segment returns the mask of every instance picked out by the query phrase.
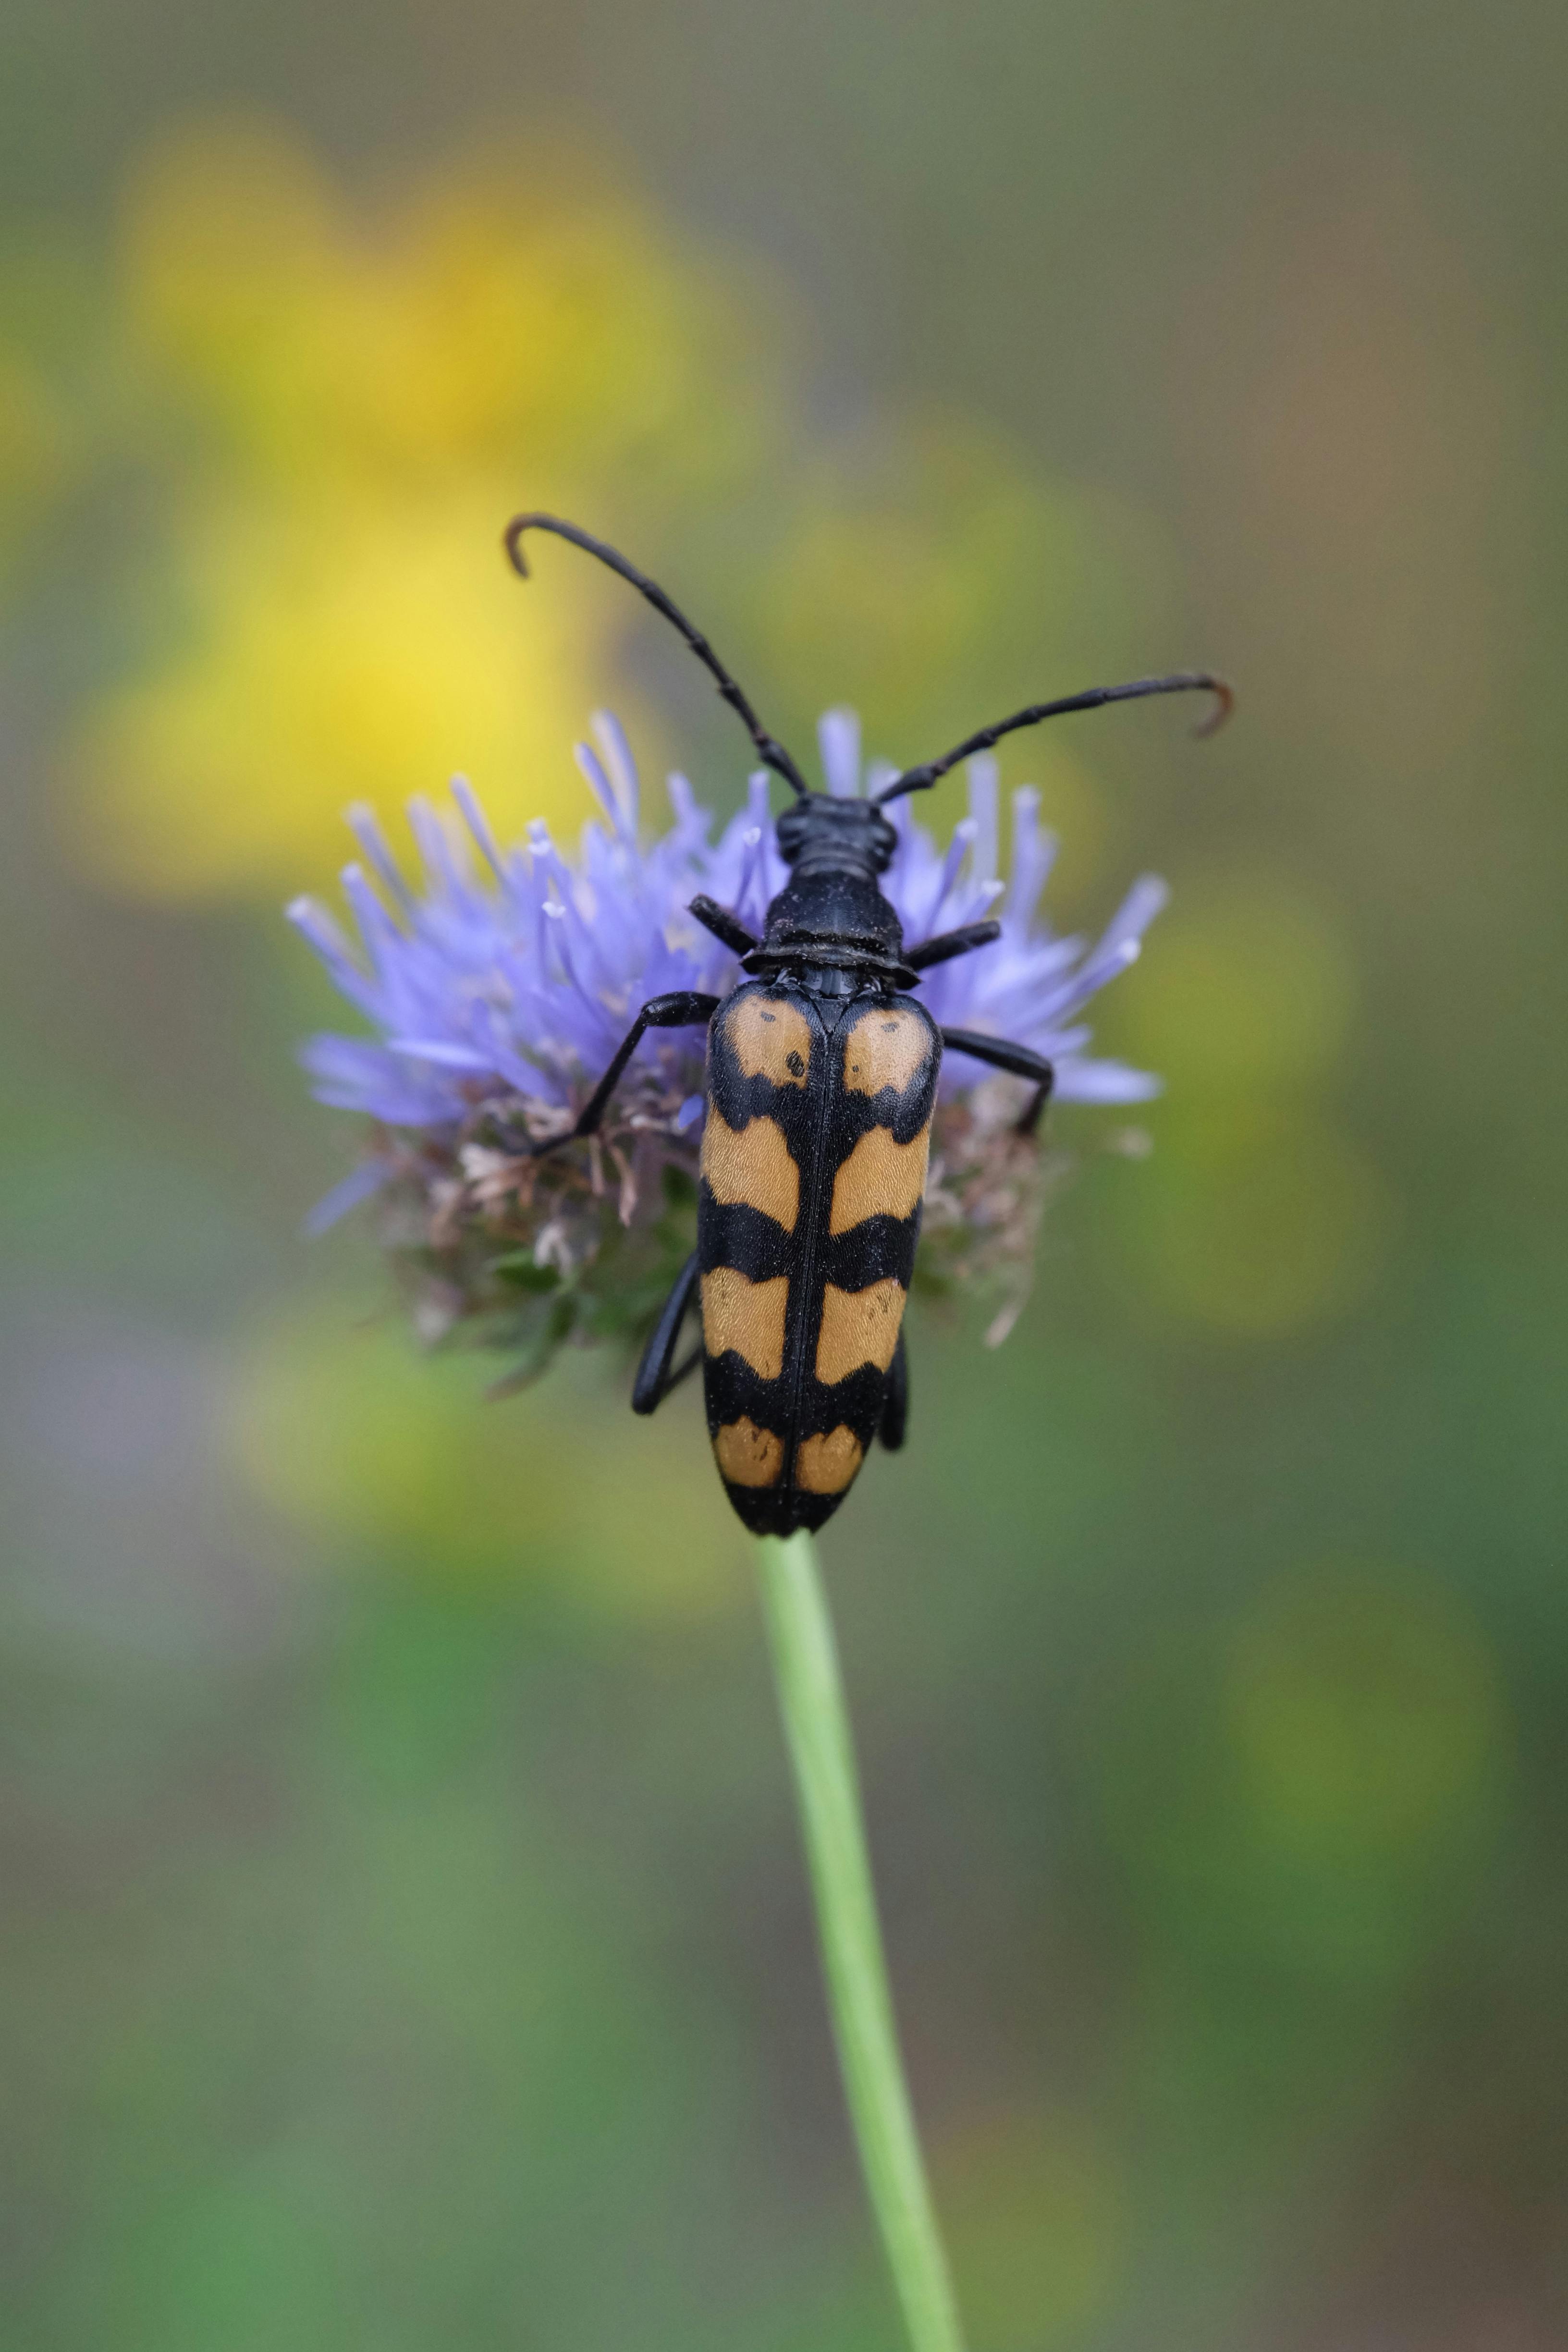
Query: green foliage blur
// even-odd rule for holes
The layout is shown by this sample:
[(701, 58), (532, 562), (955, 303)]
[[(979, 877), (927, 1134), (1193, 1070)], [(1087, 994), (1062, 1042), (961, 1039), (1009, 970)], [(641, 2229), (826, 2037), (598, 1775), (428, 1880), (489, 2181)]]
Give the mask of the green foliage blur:
[(19, 0), (0, 37), (0, 790), (5, 1558), (0, 1652), (5, 2343), (25, 2352), (895, 2351), (898, 2340), (844, 2126), (743, 1538), (717, 1490), (691, 1391), (641, 1424), (608, 1349), (497, 1404), (479, 1358), (418, 1353), (363, 1234), (300, 1234), (356, 1139), (305, 1098), (292, 1042), (340, 1013), (276, 910), (295, 888), (331, 889), (348, 800), (398, 805), (465, 769), (505, 827), (587, 815), (569, 747), (601, 702), (721, 810), (739, 795), (745, 747), (697, 671), (616, 583), (546, 548), (526, 592), (500, 566), (505, 516), (551, 505), (621, 541), (698, 614), (786, 740), (848, 701), (874, 753), (910, 762), (1039, 694), (1200, 662), (1237, 679), (1239, 716), (1212, 746), (1152, 705), (1006, 745), (1004, 782), (1037, 782), (1063, 842), (1055, 916), (1089, 927), (1146, 866), (1176, 892), (1096, 1034), (1169, 1082), (1119, 1152), (1110, 1114), (1059, 1113), (1086, 1173), (1048, 1220), (1034, 1299), (1000, 1351), (974, 1316), (914, 1309), (912, 1445), (869, 1468), (826, 1539), (903, 2027), (974, 2352), (1541, 2352), (1567, 2339), (1563, 1422), (1565, 1068), (1559, 1036), (1568, 366), (1560, 12), (1268, 10), (1254, 0), (754, 7), (582, 0), (570, 9), (46, 7)]

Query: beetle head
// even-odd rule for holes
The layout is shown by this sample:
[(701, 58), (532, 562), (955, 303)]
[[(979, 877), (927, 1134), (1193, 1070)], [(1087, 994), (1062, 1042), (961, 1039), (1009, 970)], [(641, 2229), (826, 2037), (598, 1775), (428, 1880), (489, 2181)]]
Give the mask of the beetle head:
[(887, 869), (897, 845), (897, 835), (889, 819), (869, 801), (814, 793), (785, 808), (777, 819), (776, 830), (779, 850), (798, 881), (828, 870), (854, 874), (871, 880)]

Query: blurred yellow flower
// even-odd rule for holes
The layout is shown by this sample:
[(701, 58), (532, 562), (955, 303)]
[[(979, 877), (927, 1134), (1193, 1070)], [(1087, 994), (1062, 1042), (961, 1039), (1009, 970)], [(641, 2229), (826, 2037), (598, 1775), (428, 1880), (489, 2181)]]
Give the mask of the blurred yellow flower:
[[(103, 556), (116, 602), (121, 674), (79, 713), (67, 747), (64, 820), (77, 860), (108, 887), (173, 898), (294, 890), (331, 873), (343, 804), (366, 800), (395, 828), (401, 802), (468, 772), (506, 832), (533, 816), (574, 830), (584, 804), (565, 749), (593, 707), (612, 698), (657, 769), (668, 746), (616, 657), (648, 616), (615, 584), (562, 559), (526, 600), (499, 554), (500, 527), (523, 504), (566, 513), (620, 542), (658, 574), (673, 542), (670, 587), (721, 639), (774, 725), (805, 748), (822, 704), (841, 694), (862, 708), (871, 752), (922, 758), (1026, 698), (1139, 665), (1162, 630), (1167, 566), (1153, 533), (1118, 504), (1048, 481), (1003, 437), (953, 414), (875, 419), (850, 440), (805, 440), (797, 424), (782, 295), (762, 272), (678, 234), (565, 147), (477, 158), (426, 178), (396, 202), (350, 201), (289, 136), (252, 122), (191, 130), (153, 152), (129, 190), (108, 312), (104, 444), (153, 478), (151, 499), (110, 507)], [(1042, 739), (1016, 755), (1075, 819), (1075, 837), (1095, 832), (1093, 793), (1067, 744)], [(0, 496), (4, 488), (6, 383), (0, 369)], [(747, 753), (737, 737), (727, 778), (739, 784)], [(126, 541), (150, 510), (156, 537)]]
[(86, 713), (70, 751), (76, 846), (100, 879), (149, 895), (286, 887), (328, 870), (343, 803), (363, 797), (391, 816), (409, 792), (437, 790), (455, 768), (475, 772), (505, 825), (536, 815), (574, 825), (583, 803), (564, 748), (605, 688), (616, 639), (635, 616), (605, 589), (563, 564), (525, 608), (498, 551), (500, 527), (519, 503), (559, 504), (646, 541), (670, 503), (720, 499), (777, 436), (779, 402), (766, 351), (767, 294), (658, 230), (631, 200), (571, 173), (498, 161), (442, 176), (384, 217), (353, 212), (298, 150), (276, 133), (229, 125), (185, 138), (153, 158), (130, 201), (118, 294), (127, 402), (142, 453), (168, 469), (168, 538), (144, 602), (179, 614), (142, 647), (131, 675)]
[[(840, 698), (858, 709), (868, 751), (906, 764), (934, 756), (978, 727), (1031, 700), (1135, 671), (1161, 634), (1170, 570), (1155, 533), (1115, 501), (1044, 478), (1004, 437), (948, 412), (913, 417), (825, 454), (813, 464), (774, 562), (756, 573), (760, 641), (772, 671), (822, 701)], [(1008, 748), (1016, 772), (1045, 783), (1047, 822), (1054, 821), (1053, 772), (1059, 762), (1073, 803), (1083, 790), (1068, 745), (1046, 733)], [(956, 778), (944, 788), (957, 809), (961, 787)]]
[(292, 487), (320, 473), (380, 476), (386, 486), (489, 463), (527, 468), (531, 484), (584, 481), (630, 460), (687, 488), (718, 479), (767, 434), (770, 377), (760, 351), (770, 296), (655, 225), (642, 208), (554, 145), (446, 170), (386, 213), (353, 207), (286, 134), (256, 124), (230, 123), (194, 131), (153, 155), (131, 193), (123, 245), (122, 293), (128, 326), (176, 399), (222, 434), (231, 457)]
[(499, 480), (484, 491), (469, 481), (456, 497), (374, 498), (335, 483), (318, 499), (201, 516), (184, 534), (187, 593), (203, 616), (189, 645), (100, 702), (82, 722), (73, 757), (85, 788), (75, 812), (77, 856), (100, 879), (153, 895), (192, 896), (265, 886), (279, 892), (341, 862), (343, 806), (359, 799), (375, 805), (398, 831), (398, 813), (410, 793), (437, 792), (454, 771), (479, 776), (503, 829), (517, 832), (535, 814), (572, 830), (584, 813), (583, 790), (568, 749), (595, 696), (595, 611), (582, 575), (565, 572), (524, 607), (500, 557), (494, 521), (506, 501)]
[(1180, 886), (1160, 932), (1160, 985), (1129, 992), (1122, 1008), (1121, 1043), (1133, 1056), (1167, 1074), (1172, 1090), (1184, 1099), (1228, 1093), (1273, 1094), (1317, 1080), (1335, 1058), (1351, 1027), (1358, 990), (1347, 947), (1341, 935), (1302, 892), (1268, 871), (1202, 877)]
[(23, 352), (0, 345), (0, 579), (4, 576), (25, 531), (48, 501), (66, 471), (70, 457), (70, 437), (66, 418), (45, 377)]
[(1193, 1951), (1251, 1976), (1258, 1966), (1365, 1985), (1384, 1984), (1430, 1958), (1435, 1925), (1485, 1871), (1513, 1765), (1514, 1728), (1499, 1658), (1462, 1598), (1440, 1578), (1380, 1560), (1328, 1556), (1265, 1578), (1228, 1623), (1154, 1631), (1095, 1696), (1086, 1740), (1109, 1833), (1133, 1874), (1135, 1899)]
[(1117, 1048), (1165, 1075), (1169, 1099), (1151, 1118), (1158, 1144), (1152, 1168), (1123, 1193), (1122, 1211), (1141, 1286), (1181, 1316), (1240, 1339), (1319, 1326), (1353, 1308), (1378, 1272), (1394, 1208), (1382, 1174), (1321, 1104), (1322, 1083), (1348, 1035), (1356, 1005), (1356, 980), (1342, 940), (1301, 893), (1265, 873), (1226, 875), (1179, 887), (1159, 939), (1160, 984), (1129, 992), (1118, 1006)]
[(310, 1532), (330, 1555), (446, 1587), (546, 1589), (584, 1615), (622, 1619), (702, 1617), (743, 1597), (741, 1557), (724, 1497), (712, 1478), (700, 1411), (652, 1424), (619, 1409), (610, 1433), (598, 1370), (580, 1357), (553, 1381), (490, 1411), (481, 1402), (482, 1376), (471, 1358), (416, 1355), (395, 1320), (354, 1329), (341, 1297), (284, 1313), (249, 1341), (230, 1385), (226, 1423), (230, 1451), (247, 1485), (278, 1515)]
[(1507, 1713), (1496, 1659), (1456, 1597), (1434, 1582), (1359, 1564), (1331, 1563), (1265, 1587), (1235, 1633), (1227, 1678), (1228, 1727), (1258, 1829), (1277, 1844), (1313, 1857), (1411, 1861), (1469, 1830), (1507, 1758)]

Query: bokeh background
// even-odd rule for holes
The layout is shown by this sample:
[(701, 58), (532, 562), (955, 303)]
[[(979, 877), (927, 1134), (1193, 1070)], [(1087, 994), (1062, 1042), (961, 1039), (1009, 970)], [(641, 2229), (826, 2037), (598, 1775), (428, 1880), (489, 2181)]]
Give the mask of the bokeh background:
[(304, 1242), (301, 1217), (353, 1158), (353, 1129), (307, 1102), (291, 1044), (336, 1012), (279, 904), (333, 882), (351, 798), (384, 811), (466, 769), (504, 825), (585, 815), (569, 747), (599, 701), (621, 710), (651, 776), (678, 758), (717, 809), (738, 799), (745, 747), (693, 666), (616, 583), (547, 547), (526, 594), (502, 571), (496, 535), (518, 504), (552, 505), (625, 543), (703, 617), (786, 738), (848, 700), (877, 752), (912, 761), (1037, 694), (1194, 662), (1236, 677), (1241, 713), (1212, 747), (1156, 705), (1006, 745), (1004, 782), (1037, 782), (1064, 842), (1053, 911), (1087, 926), (1149, 865), (1176, 893), (1098, 1035), (1169, 1078), (1142, 1161), (1102, 1153), (1107, 1114), (1060, 1114), (1087, 1172), (1050, 1222), (1033, 1302), (999, 1353), (967, 1322), (916, 1321), (914, 1445), (872, 1468), (826, 1536), (910, 2060), (977, 2352), (1531, 2352), (1568, 2342), (1568, 1828), (1562, 1337), (1568, 1313), (1562, 982), (1568, 19), (1550, 5), (1278, 9), (1258, 0), (573, 2), (12, 3), (0, 78), (0, 937), (5, 1582), (0, 1617), (4, 2342), (22, 2352), (895, 2351), (898, 2340), (843, 2124), (744, 1544), (710, 1475), (692, 1393), (635, 1425), (621, 1363), (582, 1356), (534, 1393), (487, 1405), (482, 1361), (415, 1353), (363, 1232)]

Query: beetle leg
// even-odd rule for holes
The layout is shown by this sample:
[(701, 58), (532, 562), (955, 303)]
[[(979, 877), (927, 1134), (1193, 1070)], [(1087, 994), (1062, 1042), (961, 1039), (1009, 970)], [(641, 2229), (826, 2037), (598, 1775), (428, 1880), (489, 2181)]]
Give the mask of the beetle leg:
[(979, 1033), (946, 1028), (941, 1032), (945, 1048), (965, 1054), (994, 1067), (1037, 1081), (1035, 1096), (1016, 1125), (1015, 1131), (1022, 1135), (1034, 1134), (1052, 1089), (1055, 1076), (1052, 1064), (1027, 1047)]
[(888, 1376), (878, 1433), (882, 1446), (889, 1451), (899, 1451), (904, 1443), (909, 1402), (909, 1381), (905, 1334), (901, 1328)]
[(919, 971), (989, 944), (1001, 936), (1002, 926), (997, 920), (990, 919), (933, 937), (905, 951), (904, 961), (910, 969)]
[(707, 992), (682, 991), (654, 998), (646, 1003), (572, 1129), (534, 1146), (532, 1155), (539, 1158), (564, 1144), (596, 1132), (610, 1098), (636, 1047), (648, 1028), (707, 1025), (722, 1000)]
[(747, 954), (758, 948), (761, 943), (731, 913), (703, 894), (700, 894), (689, 903), (689, 911), (714, 936), (738, 954)]
[(632, 1410), (640, 1414), (651, 1414), (670, 1391), (700, 1362), (702, 1350), (700, 1346), (682, 1365), (670, 1370), (682, 1326), (694, 1297), (698, 1276), (699, 1254), (694, 1251), (687, 1261), (666, 1300), (639, 1363), (632, 1392)]

